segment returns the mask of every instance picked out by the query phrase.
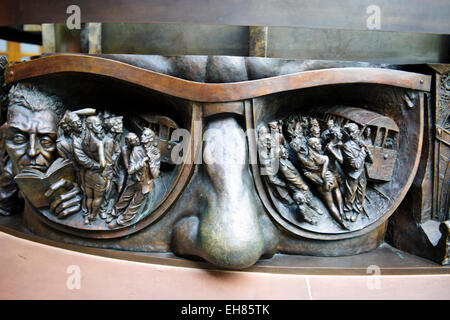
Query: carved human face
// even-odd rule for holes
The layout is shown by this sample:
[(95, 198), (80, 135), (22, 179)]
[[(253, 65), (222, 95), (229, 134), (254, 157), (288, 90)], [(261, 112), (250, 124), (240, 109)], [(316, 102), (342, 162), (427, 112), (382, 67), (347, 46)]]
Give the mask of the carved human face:
[(123, 131), (123, 123), (122, 118), (117, 118), (119, 117), (112, 119), (111, 124), (112, 125), (110, 130), (114, 133), (122, 133)]
[(348, 125), (347, 130), (348, 136), (353, 140), (358, 138), (359, 134), (359, 130), (356, 124), (351, 123), (351, 124)]
[(75, 132), (81, 133), (83, 127), (82, 122), (78, 115), (76, 114), (72, 114), (69, 118), (68, 120), (68, 124), (71, 130)]
[(319, 137), (320, 135), (320, 128), (317, 126), (313, 126), (311, 129), (311, 136), (315, 137)]
[(335, 139), (336, 140), (338, 141), (342, 139), (342, 134), (341, 130), (337, 129), (336, 129), (332, 131), (332, 135)]
[(147, 144), (153, 142), (154, 140), (154, 134), (149, 130), (144, 130), (141, 136), (141, 141), (143, 144)]
[(270, 122), (269, 125), (269, 129), (270, 127), (271, 131), (278, 131), (278, 124), (275, 120), (274, 122)]
[(54, 112), (49, 110), (39, 111), (32, 111), (20, 105), (11, 105), (8, 110), (8, 118), (6, 126), (6, 149), (12, 161), (14, 175), (20, 173), (25, 169), (36, 169), (44, 173), (53, 161), (55, 156), (57, 132), (57, 116)]
[(303, 137), (303, 130), (301, 126), (297, 126), (299, 127), (296, 127), (295, 131), (295, 135), (298, 137)]
[(315, 138), (312, 138), (308, 140), (308, 144), (312, 149), (316, 151), (320, 151), (322, 149), (322, 145), (319, 139)]
[(126, 137), (125, 140), (129, 147), (131, 147), (139, 145), (139, 139), (137, 135), (135, 134), (130, 132)]
[(97, 134), (98, 134), (102, 133), (103, 127), (102, 129), (102, 124), (101, 120), (97, 117), (96, 116), (92, 116), (88, 118), (86, 123), (88, 128), (93, 132)]
[(59, 125), (65, 134), (71, 133), (70, 132), (70, 128), (67, 122), (67, 120), (63, 120), (65, 121), (60, 121)]

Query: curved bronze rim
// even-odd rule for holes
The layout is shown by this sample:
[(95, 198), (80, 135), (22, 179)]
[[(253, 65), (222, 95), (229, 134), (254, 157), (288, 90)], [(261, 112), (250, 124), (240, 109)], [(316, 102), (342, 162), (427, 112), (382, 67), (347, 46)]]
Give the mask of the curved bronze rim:
[(186, 80), (137, 67), (122, 62), (95, 56), (62, 54), (43, 57), (29, 61), (11, 65), (6, 68), (5, 77), (6, 82), (10, 83), (46, 75), (73, 72), (85, 73), (109, 77), (125, 81), (164, 93), (173, 96), (193, 101), (204, 102), (222, 102), (242, 100), (290, 90), (337, 84), (367, 83), (388, 85), (416, 90), (429, 91), (432, 77), (420, 74), (389, 69), (371, 68), (337, 68), (308, 71), (256, 80), (228, 83), (203, 83)]
[[(182, 79), (133, 66), (125, 63), (96, 56), (62, 54), (48, 56), (25, 62), (8, 66), (5, 75), (5, 80), (9, 83), (47, 75), (76, 72), (104, 76), (128, 82), (166, 94), (192, 101), (194, 110), (192, 121), (196, 118), (201, 118), (201, 108), (193, 101), (202, 102), (222, 102), (243, 100), (285, 91), (329, 85), (360, 83), (387, 85), (423, 91), (430, 91), (431, 77), (425, 75), (389, 69), (369, 68), (346, 68), (324, 69), (302, 72), (257, 80), (229, 83), (201, 83)], [(152, 213), (135, 224), (131, 231), (121, 230), (90, 231), (63, 227), (64, 231), (80, 236), (92, 238), (113, 238), (127, 235), (136, 232), (158, 220), (169, 208), (178, 197), (188, 182), (194, 168), (194, 164), (186, 164), (180, 169), (180, 173), (164, 201)], [(363, 229), (343, 234), (319, 234), (308, 231), (299, 231), (281, 218), (276, 219), (276, 215), (271, 214), (280, 225), (297, 235), (326, 240), (336, 240), (360, 235), (379, 226), (386, 219), (391, 215), (399, 203), (396, 203), (385, 216)], [(193, 137), (191, 144), (194, 150), (199, 140)], [(63, 228), (55, 223), (46, 221), (50, 225), (59, 230)], [(413, 181), (410, 177), (406, 186), (409, 187)], [(257, 182), (258, 194), (262, 191)], [(253, 171), (256, 182), (258, 174)], [(416, 171), (419, 157), (416, 157), (416, 167)], [(246, 118), (248, 113), (246, 108)]]
[[(43, 214), (39, 213), (37, 209), (33, 209), (33, 214), (37, 214), (38, 218), (44, 223), (57, 230), (81, 237), (100, 239), (108, 239), (126, 236), (137, 232), (154, 223), (164, 216), (164, 215), (178, 198), (186, 187), (194, 171), (195, 166), (192, 161), (184, 161), (181, 165), (179, 172), (167, 194), (160, 201), (145, 217), (135, 223), (132, 223), (118, 229), (104, 230), (85, 230), (59, 224), (46, 218)], [(191, 133), (190, 150), (186, 153), (185, 157), (193, 156), (197, 145), (202, 139)], [(191, 122), (191, 130), (194, 121), (200, 121), (202, 115), (200, 106), (196, 104), (192, 104), (193, 113)]]
[[(401, 192), (396, 202), (392, 204), (389, 210), (379, 218), (370, 224), (361, 229), (338, 234), (313, 232), (295, 225), (283, 217), (273, 205), (267, 194), (262, 178), (259, 172), (258, 159), (253, 159), (251, 169), (255, 184), (256, 189), (261, 201), (268, 212), (275, 222), (287, 231), (295, 235), (311, 239), (320, 240), (341, 240), (361, 236), (378, 228), (393, 214), (404, 198), (407, 192), (411, 186), (415, 177), (419, 165), (422, 146), (422, 137), (424, 128), (423, 123), (424, 106), (423, 95), (421, 95), (420, 104), (420, 120), (418, 146), (418, 150), (416, 154), (414, 165), (410, 175)], [(247, 129), (255, 129), (253, 104), (247, 103), (245, 107), (245, 118)], [(250, 150), (256, 150), (256, 137), (247, 136)]]

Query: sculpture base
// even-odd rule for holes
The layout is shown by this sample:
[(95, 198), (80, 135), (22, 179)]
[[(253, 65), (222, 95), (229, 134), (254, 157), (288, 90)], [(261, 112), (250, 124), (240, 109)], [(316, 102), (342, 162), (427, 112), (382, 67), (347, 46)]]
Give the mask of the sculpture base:
[(388, 223), (388, 221), (386, 221), (379, 226), (371, 231), (356, 237), (338, 240), (317, 240), (298, 237), (294, 238), (290, 235), (284, 232), (280, 233), (280, 244), (278, 248), (279, 252), (290, 254), (296, 254), (328, 257), (345, 256), (354, 255), (371, 251), (380, 246), (384, 241)]
[[(270, 260), (260, 261), (245, 271), (228, 271), (212, 270), (210, 265), (178, 258), (170, 254), (156, 253), (147, 255), (67, 245), (63, 246), (36, 236), (26, 234), (1, 225), (0, 230), (0, 260), (9, 262), (0, 272), (3, 287), (15, 290), (0, 290), (0, 299), (205, 299), (250, 299), (255, 300), (296, 299), (449, 299), (450, 267), (442, 267), (434, 263), (393, 248), (386, 244), (371, 252), (357, 256), (328, 258), (277, 254)], [(65, 287), (73, 273), (65, 273), (78, 265), (81, 276), (80, 288)], [(39, 269), (39, 277), (35, 276)]]
[[(65, 243), (105, 249), (111, 249), (124, 250), (134, 252), (170, 252), (170, 248), (161, 244), (158, 238), (152, 237), (152, 230), (144, 230), (140, 232), (133, 237), (125, 237), (113, 239), (91, 239), (78, 237), (61, 232), (50, 227), (43, 222), (35, 210), (25, 203), (23, 218), (23, 226), (32, 233), (47, 239)], [(278, 251), (287, 254), (298, 254), (302, 255), (330, 257), (354, 255), (372, 251), (381, 245), (384, 241), (387, 225), (387, 221), (372, 231), (357, 237), (339, 240), (317, 240), (298, 237), (294, 238), (284, 232), (280, 232), (280, 240)], [(145, 240), (145, 245), (141, 242)]]

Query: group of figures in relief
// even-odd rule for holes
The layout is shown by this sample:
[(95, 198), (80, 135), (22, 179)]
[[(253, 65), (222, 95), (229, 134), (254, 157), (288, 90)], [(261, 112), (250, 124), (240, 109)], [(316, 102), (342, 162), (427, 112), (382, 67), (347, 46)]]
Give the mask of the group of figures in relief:
[[(88, 108), (75, 111), (66, 111), (59, 122), (59, 129), (56, 147), (60, 157), (71, 160), (76, 169), (79, 188), (73, 190), (74, 193), (79, 193), (78, 197), (82, 196), (81, 207), (76, 205), (69, 209), (65, 214), (81, 211), (85, 224), (90, 224), (99, 217), (111, 225), (123, 225), (134, 219), (146, 203), (148, 193), (152, 191), (154, 186), (154, 180), (159, 176), (160, 164), (160, 153), (154, 131), (146, 127), (139, 138), (134, 132), (123, 133), (123, 116), (116, 116), (106, 111), (96, 115), (95, 109)], [(59, 204), (53, 202), (53, 207)]]
[(158, 136), (149, 128), (140, 126), (140, 136), (125, 129), (122, 116), (117, 116), (107, 111), (98, 112), (91, 107), (78, 110), (68, 110), (59, 97), (52, 95), (33, 84), (22, 83), (13, 86), (0, 95), (2, 105), (7, 107), (6, 121), (0, 126), (0, 214), (9, 215), (18, 211), (18, 198), (26, 198), (37, 210), (46, 208), (57, 218), (79, 217), (82, 224), (91, 225), (100, 218), (111, 228), (126, 225), (146, 210), (152, 200), (151, 193), (154, 189), (155, 180), (160, 176), (161, 155)]
[(369, 127), (365, 130), (362, 137), (358, 124), (350, 122), (341, 127), (330, 118), (324, 125), (322, 130), (318, 120), (313, 117), (295, 115), (283, 120), (275, 121), (268, 123), (268, 127), (262, 125), (258, 130), (258, 151), (261, 167), (261, 174), (266, 177), (266, 181), (276, 198), (288, 205), (296, 205), (299, 220), (313, 225), (317, 224), (317, 215), (325, 214), (313, 200), (313, 195), (318, 195), (334, 220), (345, 230), (349, 230), (348, 222), (355, 222), (360, 214), (368, 215), (364, 207), (364, 203), (366, 196), (367, 179), (365, 169), (366, 164), (373, 161), (369, 146), (371, 145)]

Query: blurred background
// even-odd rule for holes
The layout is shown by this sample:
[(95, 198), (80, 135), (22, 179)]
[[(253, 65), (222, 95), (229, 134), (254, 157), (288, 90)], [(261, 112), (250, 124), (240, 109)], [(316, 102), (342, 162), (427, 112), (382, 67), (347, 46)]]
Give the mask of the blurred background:
[(255, 27), (230, 25), (155, 23), (82, 23), (80, 29), (71, 30), (64, 24), (25, 25), (0, 27), (0, 55), (6, 55), (10, 62), (27, 60), (33, 56), (45, 53), (140, 54), (169, 55), (220, 55), (243, 56), (262, 56), (276, 58), (363, 61), (377, 63), (400, 64), (449, 63), (450, 36), (446, 34), (418, 33), (364, 30), (353, 30), (318, 28), (284, 27)]

